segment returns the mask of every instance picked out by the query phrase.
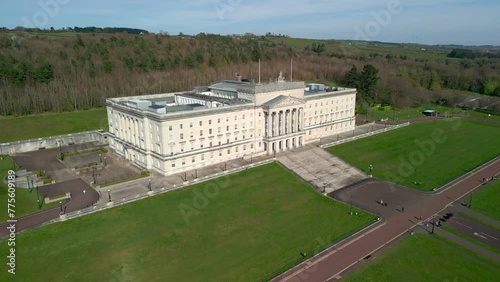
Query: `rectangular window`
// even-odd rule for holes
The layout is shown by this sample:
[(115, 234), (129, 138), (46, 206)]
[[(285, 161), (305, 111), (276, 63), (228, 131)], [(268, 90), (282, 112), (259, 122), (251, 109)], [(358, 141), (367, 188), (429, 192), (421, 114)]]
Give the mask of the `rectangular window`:
[(180, 128), (182, 131), (183, 127), (183, 124), (180, 124)]
[(193, 156), (192, 159), (192, 163), (196, 162), (195, 161), (195, 156)]
[(226, 130), (228, 133), (229, 129), (229, 126), (230, 125), (226, 126)]
[(180, 133), (180, 139), (183, 140), (184, 138), (184, 134), (182, 133)]
[(201, 155), (201, 160), (204, 161), (205, 157), (204, 158), (204, 154)]
[(185, 163), (185, 159), (182, 159), (182, 164), (184, 167)]
[(172, 162), (171, 166), (174, 167), (175, 167), (175, 162)]
[(199, 126), (202, 126), (202, 123), (204, 122), (200, 121), (199, 122)]
[(191, 121), (190, 123), (190, 128), (194, 127), (193, 126), (193, 123)]
[(203, 130), (200, 130), (200, 136), (203, 136)]
[(223, 156), (222, 155), (222, 150), (219, 150), (219, 157)]
[(172, 131), (172, 125), (169, 125), (169, 131)]
[(212, 124), (212, 120), (210, 119), (208, 122), (209, 126), (210, 125)]
[(230, 149), (227, 149), (227, 154), (230, 155)]
[(221, 127), (218, 127), (218, 133), (221, 133)]
[(212, 129), (209, 129), (209, 135), (213, 134), (212, 133)]
[(245, 114), (243, 114), (242, 117), (242, 119), (245, 119)]
[(220, 118), (217, 119), (217, 120), (220, 125)]
[(210, 142), (210, 147), (212, 147), (212, 142)]

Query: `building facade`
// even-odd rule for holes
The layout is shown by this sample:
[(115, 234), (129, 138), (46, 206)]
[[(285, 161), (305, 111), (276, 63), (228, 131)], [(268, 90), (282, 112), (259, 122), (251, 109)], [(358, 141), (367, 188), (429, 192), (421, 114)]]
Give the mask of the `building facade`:
[(276, 153), (289, 150), (317, 140), (323, 137), (353, 130), (355, 126), (355, 111), (356, 89), (340, 88), (331, 89), (317, 84), (311, 85), (296, 81), (286, 81), (280, 76), (276, 81), (265, 84), (261, 84), (244, 81), (224, 81), (205, 87), (196, 87), (194, 91), (107, 99), (107, 109), (110, 135), (109, 142), (111, 150), (142, 168), (155, 171), (164, 175), (179, 173), (238, 158), (250, 160), (255, 156), (266, 154), (272, 155)]

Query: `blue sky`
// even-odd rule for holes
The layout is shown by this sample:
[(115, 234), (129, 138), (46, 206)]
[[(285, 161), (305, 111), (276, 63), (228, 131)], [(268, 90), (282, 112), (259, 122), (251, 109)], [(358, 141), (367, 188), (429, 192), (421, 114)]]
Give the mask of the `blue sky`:
[(186, 1), (132, 0), (88, 0), (84, 1), (70, 0), (6, 0), (0, 2), (0, 26), (11, 28), (18, 26), (48, 28), (53, 27), (58, 28), (70, 26), (129, 27), (146, 29), (153, 32), (166, 31), (172, 34), (184, 33), (195, 34), (201, 32), (223, 34), (240, 34), (248, 32), (263, 34), (267, 32), (282, 33), (295, 37), (323, 39), (365, 39), (392, 42), (414, 42), (430, 44), (500, 45), (500, 1), (496, 0), (314, 0), (193, 0)]

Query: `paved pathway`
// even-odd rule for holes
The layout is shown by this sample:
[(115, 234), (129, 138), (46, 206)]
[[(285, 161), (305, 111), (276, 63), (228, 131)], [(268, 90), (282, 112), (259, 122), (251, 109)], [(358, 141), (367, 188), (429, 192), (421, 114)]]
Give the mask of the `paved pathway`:
[[(67, 213), (79, 210), (87, 207), (96, 202), (99, 198), (99, 194), (81, 179), (75, 179), (41, 187), (39, 189), (41, 195), (45, 195), (49, 197), (71, 192), (71, 199), (63, 204), (62, 208)], [(16, 231), (19, 231), (36, 227), (46, 222), (59, 217), (61, 211), (61, 207), (56, 207), (17, 219), (16, 226)], [(9, 222), (0, 224), (0, 238), (7, 235), (10, 232), (6, 229), (11, 223)]]
[(323, 253), (320, 259), (315, 259), (310, 262), (303, 263), (282, 274), (271, 281), (291, 281), (295, 282), (302, 281), (331, 281), (335, 280), (345, 271), (367, 256), (382, 248), (413, 228), (422, 221), (415, 218), (422, 216), (424, 220), (431, 217), (481, 185), (477, 180), (495, 175), (500, 172), (500, 157), (485, 165), (454, 181), (439, 192), (420, 200), (420, 203), (406, 208), (404, 213), (400, 213), (390, 218), (385, 222), (371, 230), (350, 238), (346, 241), (332, 247), (327, 252)]

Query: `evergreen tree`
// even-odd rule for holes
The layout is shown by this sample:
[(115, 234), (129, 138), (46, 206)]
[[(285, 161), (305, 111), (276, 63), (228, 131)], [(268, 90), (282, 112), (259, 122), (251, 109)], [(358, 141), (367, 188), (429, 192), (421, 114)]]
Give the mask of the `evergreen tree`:
[(347, 87), (349, 87), (358, 88), (359, 86), (360, 75), (355, 65), (353, 65), (351, 69), (345, 76), (343, 80), (343, 84)]

